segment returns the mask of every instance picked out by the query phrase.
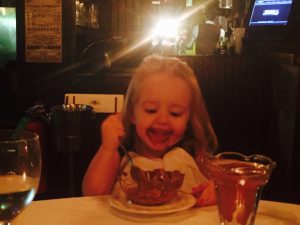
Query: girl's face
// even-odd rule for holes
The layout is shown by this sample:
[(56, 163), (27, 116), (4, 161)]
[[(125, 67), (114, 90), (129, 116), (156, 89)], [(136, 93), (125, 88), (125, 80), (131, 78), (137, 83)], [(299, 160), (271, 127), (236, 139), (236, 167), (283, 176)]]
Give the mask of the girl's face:
[(132, 123), (135, 124), (138, 138), (143, 142), (142, 144), (147, 148), (146, 153), (139, 149), (139, 153), (150, 156), (162, 155), (172, 146), (178, 142), (183, 136), (189, 119), (190, 111), (190, 104), (191, 94), (188, 85), (181, 78), (173, 76), (167, 76), (163, 74), (155, 74), (146, 79), (141, 85), (137, 103), (135, 105), (132, 119)]

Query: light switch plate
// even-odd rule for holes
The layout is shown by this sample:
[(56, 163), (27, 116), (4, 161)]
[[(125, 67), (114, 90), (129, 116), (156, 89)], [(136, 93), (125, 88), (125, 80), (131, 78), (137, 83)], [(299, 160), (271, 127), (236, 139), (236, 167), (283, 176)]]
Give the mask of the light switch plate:
[(65, 94), (65, 104), (83, 104), (92, 106), (95, 112), (98, 113), (112, 113), (121, 112), (124, 100), (124, 95), (114, 94), (84, 94), (72, 93), (69, 93)]

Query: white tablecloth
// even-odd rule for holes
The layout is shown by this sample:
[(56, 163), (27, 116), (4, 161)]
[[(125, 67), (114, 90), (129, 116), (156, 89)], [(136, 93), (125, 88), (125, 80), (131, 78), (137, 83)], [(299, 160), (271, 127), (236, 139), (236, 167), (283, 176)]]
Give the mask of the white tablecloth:
[[(200, 208), (193, 208), (179, 212), (170, 214), (157, 216), (153, 215), (135, 215), (119, 211), (111, 207), (109, 203), (109, 196), (97, 196), (95, 197), (86, 197), (70, 198), (35, 201), (30, 205), (13, 221), (12, 225), (99, 225), (125, 225), (130, 224), (161, 225), (166, 224), (199, 225), (203, 224), (208, 225), (219, 224), (217, 209), (215, 206)], [(260, 201), (256, 223), (258, 225), (300, 225), (300, 205), (291, 204), (267, 201)]]

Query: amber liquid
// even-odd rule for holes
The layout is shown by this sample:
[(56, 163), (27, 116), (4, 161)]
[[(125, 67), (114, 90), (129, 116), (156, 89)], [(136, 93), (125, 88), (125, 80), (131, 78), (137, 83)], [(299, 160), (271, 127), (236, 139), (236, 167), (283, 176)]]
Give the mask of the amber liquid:
[(260, 164), (230, 160), (219, 160), (215, 161), (216, 167), (212, 167), (210, 171), (212, 177), (216, 185), (216, 189), (218, 202), (217, 202), (222, 225), (230, 224), (249, 225), (254, 224), (254, 221), (258, 204), (263, 186), (267, 183), (269, 176), (266, 166)]
[(9, 176), (0, 176), (0, 221), (10, 221), (20, 214), (25, 207), (30, 204), (34, 197), (35, 196), (36, 188), (38, 185), (38, 180), (30, 177), (26, 177), (19, 175), (11, 175)]

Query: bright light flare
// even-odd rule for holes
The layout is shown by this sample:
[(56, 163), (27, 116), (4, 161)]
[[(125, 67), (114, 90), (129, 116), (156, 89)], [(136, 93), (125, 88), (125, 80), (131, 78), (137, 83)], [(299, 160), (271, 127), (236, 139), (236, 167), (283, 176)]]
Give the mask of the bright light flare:
[(175, 19), (165, 18), (164, 19), (160, 19), (157, 24), (154, 28), (152, 33), (154, 37), (175, 38), (177, 35), (178, 29), (180, 25), (180, 21)]
[(0, 23), (1, 21), (6, 28), (7, 26), (7, 29), (16, 29), (16, 19), (14, 15), (15, 13), (15, 8), (8, 8), (0, 7)]

